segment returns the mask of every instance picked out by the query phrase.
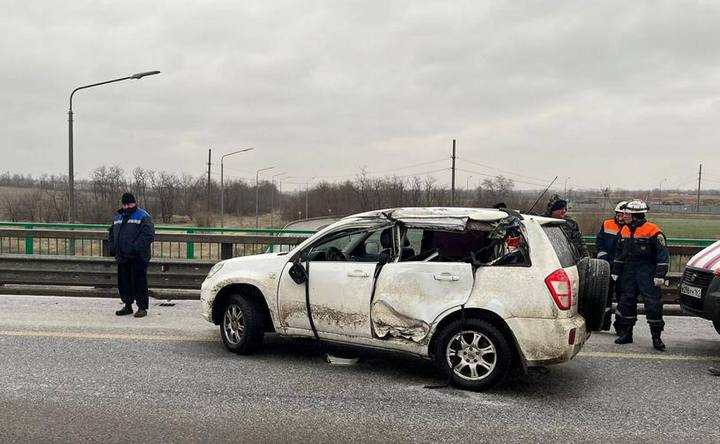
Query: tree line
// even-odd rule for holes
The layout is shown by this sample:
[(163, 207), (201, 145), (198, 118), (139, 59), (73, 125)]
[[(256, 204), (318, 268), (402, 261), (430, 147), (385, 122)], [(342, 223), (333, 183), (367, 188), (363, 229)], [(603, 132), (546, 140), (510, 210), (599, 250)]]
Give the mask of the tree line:
[[(324, 182), (310, 184), (306, 190), (295, 192), (281, 192), (275, 184), (268, 181), (261, 181), (258, 185), (238, 178), (224, 179), (224, 211), (226, 215), (253, 216), (256, 209), (256, 192), (259, 213), (266, 214), (272, 211), (278, 216), (276, 226), (286, 221), (319, 216), (341, 216), (375, 209), (408, 206), (446, 206), (451, 204), (451, 191), (431, 177), (404, 177), (392, 176), (374, 177), (362, 171), (354, 179), (336, 183)], [(77, 221), (83, 223), (105, 223), (118, 208), (120, 195), (126, 191), (132, 192), (140, 204), (162, 223), (191, 223), (202, 226), (212, 226), (218, 223), (218, 214), (220, 210), (220, 184), (212, 178), (208, 184), (207, 177), (136, 168), (129, 173), (117, 166), (100, 166), (91, 171), (89, 178), (75, 181), (76, 191)], [(37, 177), (5, 173), (0, 175), (0, 208), (4, 220), (35, 222), (59, 222), (67, 220), (69, 209), (67, 175), (44, 175)], [(487, 179), (474, 189), (456, 189), (455, 206), (488, 207), (504, 201), (509, 207), (528, 209), (537, 194), (517, 191), (512, 180), (501, 176)], [(543, 201), (536, 210), (544, 210)]]

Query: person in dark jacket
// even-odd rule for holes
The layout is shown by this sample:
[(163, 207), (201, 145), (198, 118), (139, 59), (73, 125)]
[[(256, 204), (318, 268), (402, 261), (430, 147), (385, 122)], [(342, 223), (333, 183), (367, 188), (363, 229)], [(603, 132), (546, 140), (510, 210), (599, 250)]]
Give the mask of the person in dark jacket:
[(669, 255), (664, 234), (658, 226), (647, 221), (645, 216), (649, 209), (648, 205), (642, 200), (634, 200), (627, 203), (624, 208), (625, 220), (617, 246), (612, 271), (612, 279), (621, 281), (621, 295), (616, 318), (616, 322), (621, 331), (620, 335), (614, 342), (618, 344), (633, 343), (633, 328), (637, 318), (637, 293), (643, 296), (646, 318), (651, 331), (653, 347), (661, 351), (665, 349), (665, 345), (661, 339), (661, 333), (664, 329), (663, 308), (660, 286), (664, 283), (669, 267)]
[[(624, 223), (623, 219), (624, 215), (624, 207), (628, 201), (622, 201), (616, 204), (614, 218), (605, 220), (601, 226), (596, 238), (596, 244), (597, 258), (608, 262), (612, 266), (614, 258), (617, 242)], [(610, 330), (612, 319), (612, 311), (613, 295), (619, 303), (620, 295), (620, 286), (618, 282), (610, 280), (610, 282), (605, 315), (601, 330), (606, 331)], [(620, 331), (615, 323), (616, 334)]]
[(554, 194), (549, 201), (544, 216), (559, 219), (564, 219), (567, 223), (561, 226), (562, 231), (563, 230), (573, 246), (578, 256), (576, 259), (578, 260), (584, 257), (589, 257), (589, 252), (585, 244), (582, 239), (582, 235), (577, 222), (567, 215), (567, 201), (563, 200), (556, 194)]
[(125, 306), (116, 312), (117, 316), (133, 314), (132, 305), (134, 301), (138, 307), (135, 317), (143, 317), (147, 315), (148, 304), (147, 269), (151, 256), (151, 245), (154, 239), (154, 226), (150, 216), (144, 209), (138, 207), (134, 196), (130, 193), (122, 194), (122, 207), (114, 217), (109, 232), (108, 242), (110, 254), (116, 258), (118, 273), (118, 288), (121, 299)]

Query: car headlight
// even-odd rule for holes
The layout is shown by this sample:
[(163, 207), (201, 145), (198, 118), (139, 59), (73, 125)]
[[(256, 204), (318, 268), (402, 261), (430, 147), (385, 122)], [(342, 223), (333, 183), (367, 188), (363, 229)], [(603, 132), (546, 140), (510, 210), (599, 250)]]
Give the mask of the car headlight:
[(224, 264), (223, 262), (218, 262), (220, 263), (215, 264), (210, 270), (206, 278), (206, 279), (210, 279), (213, 276), (223, 268)]

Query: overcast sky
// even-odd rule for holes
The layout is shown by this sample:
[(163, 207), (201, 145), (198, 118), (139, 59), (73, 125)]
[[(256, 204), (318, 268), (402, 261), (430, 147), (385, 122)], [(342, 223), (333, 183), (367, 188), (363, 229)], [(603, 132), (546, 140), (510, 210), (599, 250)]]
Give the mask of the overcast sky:
[(0, 101), (2, 171), (37, 174), (67, 172), (67, 117), (69, 93), (76, 87), (149, 70), (161, 70), (160, 75), (80, 91), (74, 96), (76, 176), (85, 177), (98, 165), (119, 165), (129, 172), (136, 166), (199, 175), (205, 171), (208, 147), (213, 149), (214, 172), (219, 173), (220, 154), (251, 146), (256, 150), (226, 159), (226, 176), (253, 177), (256, 169), (270, 166), (291, 176), (328, 176), (327, 181), (353, 177), (363, 166), (369, 171), (404, 175), (430, 172), (441, 183), (448, 183), (452, 138), (458, 139), (458, 187), (501, 172), (517, 180), (518, 187), (527, 188), (558, 175), (558, 185), (579, 188), (659, 186), (693, 188), (699, 162), (703, 162), (709, 188), (720, 186), (720, 2), (642, 1), (451, 1), (136, 1), (0, 1), (3, 42), (0, 46), (2, 97)]

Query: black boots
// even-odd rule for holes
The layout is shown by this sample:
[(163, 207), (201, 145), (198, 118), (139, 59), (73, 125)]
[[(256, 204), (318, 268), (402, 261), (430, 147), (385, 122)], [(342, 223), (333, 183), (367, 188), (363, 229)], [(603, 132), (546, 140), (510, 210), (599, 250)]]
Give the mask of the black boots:
[(128, 315), (133, 313), (133, 310), (131, 305), (125, 305), (124, 308), (121, 309), (115, 312), (117, 316), (119, 316)]
[(657, 350), (662, 351), (664, 351), (666, 347), (662, 340), (661, 339), (661, 335), (662, 329), (657, 327), (652, 327), (651, 325), (651, 331), (653, 347)]
[(137, 309), (139, 310), (135, 313), (134, 317), (138, 318), (143, 317), (144, 317), (147, 315), (147, 311), (144, 309)]
[(618, 327), (619, 336), (614, 342), (617, 344), (627, 344), (633, 342), (633, 326), (628, 326), (624, 327)]

